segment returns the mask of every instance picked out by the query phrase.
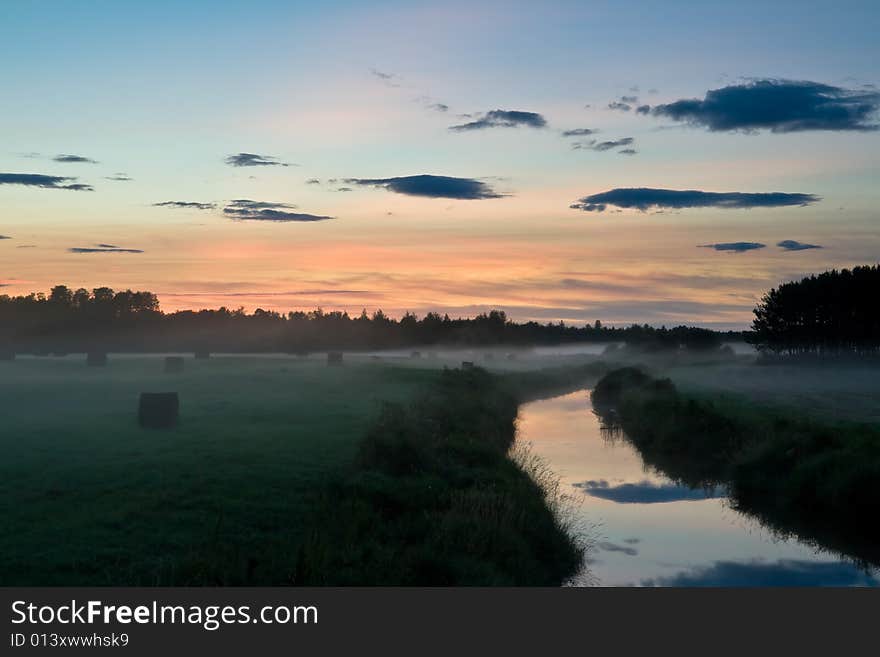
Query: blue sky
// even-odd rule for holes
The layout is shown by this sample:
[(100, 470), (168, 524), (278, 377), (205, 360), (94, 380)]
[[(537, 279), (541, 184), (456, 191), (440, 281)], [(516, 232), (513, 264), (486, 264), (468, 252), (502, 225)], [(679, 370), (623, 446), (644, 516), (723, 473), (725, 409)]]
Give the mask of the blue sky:
[[(869, 128), (877, 118), (805, 129), (715, 130), (706, 114), (679, 121), (664, 109), (683, 99), (708, 99), (707, 92), (766, 80), (824, 85), (873, 104), (878, 78), (880, 10), (876, 3), (552, 2), (538, 3), (46, 2), (6, 2), (0, 26), (2, 148), (0, 172), (75, 178), (94, 192), (38, 187), (9, 177), (0, 187), (0, 236), (0, 281), (8, 294), (44, 290), (50, 285), (134, 287), (156, 291), (166, 308), (203, 306), (383, 308), (393, 313), (449, 308), (455, 315), (502, 306), (517, 318), (745, 326), (753, 303), (770, 284), (821, 269), (877, 260), (878, 132)], [(813, 194), (820, 200), (799, 206), (632, 208), (587, 213), (569, 208), (580, 199), (613, 189), (642, 188), (716, 192)], [(480, 181), (498, 194), (481, 200), (410, 195), (385, 186), (343, 182), (410, 177), (421, 173)], [(224, 211), (233, 199), (252, 199), (303, 215), (334, 218), (322, 222), (246, 220)], [(448, 128), (484, 118), (494, 110), (539, 114), (544, 128), (523, 123), (459, 132)], [(260, 154), (290, 166), (230, 166), (226, 158), (237, 153)], [(69, 248), (116, 242), (144, 253), (70, 253)], [(793, 252), (774, 245), (792, 239), (824, 247)], [(171, 200), (215, 205), (205, 210), (152, 205)], [(738, 243), (766, 244), (748, 251), (698, 247)], [(96, 163), (54, 161), (71, 153)], [(591, 129), (592, 136), (562, 137), (572, 129)], [(627, 97), (630, 111), (608, 108)]]

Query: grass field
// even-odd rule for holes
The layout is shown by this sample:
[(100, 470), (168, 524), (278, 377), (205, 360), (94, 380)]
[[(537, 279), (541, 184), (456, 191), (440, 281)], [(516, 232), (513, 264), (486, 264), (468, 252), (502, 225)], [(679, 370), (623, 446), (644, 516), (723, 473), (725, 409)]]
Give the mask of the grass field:
[[(288, 357), (218, 357), (200, 361), (187, 358), (185, 372), (165, 375), (161, 357), (111, 355), (107, 368), (87, 368), (82, 355), (63, 358), (20, 358), (13, 362), (0, 362), (0, 543), (0, 585), (240, 583), (291, 569), (313, 493), (353, 460), (360, 440), (380, 412), (382, 401), (404, 402), (437, 376), (437, 369), (348, 362), (342, 367), (327, 367), (323, 360)], [(180, 426), (171, 430), (141, 430), (136, 421), (139, 392), (178, 391), (181, 398)]]

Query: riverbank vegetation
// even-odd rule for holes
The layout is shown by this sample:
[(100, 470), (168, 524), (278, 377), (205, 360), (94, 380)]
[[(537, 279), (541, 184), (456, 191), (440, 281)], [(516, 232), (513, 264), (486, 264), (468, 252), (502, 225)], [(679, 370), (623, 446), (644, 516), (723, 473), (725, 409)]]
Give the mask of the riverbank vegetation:
[(557, 585), (576, 574), (582, 564), (586, 542), (574, 532), (555, 478), (539, 461), (520, 451), (510, 454), (519, 402), (589, 382), (601, 365), (573, 370), (562, 369), (497, 377), (481, 369), (445, 370), (424, 396), (407, 405), (388, 405), (362, 444), (354, 467), (347, 477), (330, 487), (315, 512), (315, 527), (299, 555), (296, 583), (314, 585)]
[(646, 462), (679, 481), (692, 487), (726, 485), (735, 506), (757, 516), (783, 533), (797, 533), (801, 538), (880, 564), (880, 530), (874, 520), (880, 513), (880, 429), (876, 425), (849, 423), (828, 423), (728, 400), (720, 401), (681, 394), (669, 380), (654, 378), (635, 368), (623, 368), (607, 374), (592, 392), (594, 407), (612, 432), (620, 429), (641, 453)]

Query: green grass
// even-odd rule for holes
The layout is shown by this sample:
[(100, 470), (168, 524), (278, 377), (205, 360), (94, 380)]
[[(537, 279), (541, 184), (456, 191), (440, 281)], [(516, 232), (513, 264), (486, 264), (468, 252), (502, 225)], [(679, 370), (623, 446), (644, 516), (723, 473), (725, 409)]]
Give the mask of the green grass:
[[(312, 501), (335, 475), (349, 466), (366, 431), (378, 417), (384, 401), (406, 402), (439, 374), (436, 370), (347, 363), (343, 368), (328, 368), (323, 361), (291, 358), (228, 357), (199, 361), (188, 358), (184, 374), (163, 374), (161, 357), (111, 357), (107, 368), (86, 368), (83, 356), (0, 362), (0, 475), (0, 585), (152, 585), (278, 583), (289, 581)], [(136, 422), (138, 393), (149, 391), (178, 391), (182, 401), (179, 427), (165, 431), (140, 429)]]
[(299, 555), (296, 582), (315, 585), (558, 585), (575, 574), (582, 564), (584, 546), (572, 532), (560, 504), (554, 477), (527, 455), (508, 455), (515, 436), (515, 421), (522, 396), (557, 390), (570, 378), (564, 370), (503, 378), (480, 369), (448, 370), (415, 401), (405, 405), (388, 405), (361, 445), (353, 470), (330, 489), (315, 513), (314, 529)]

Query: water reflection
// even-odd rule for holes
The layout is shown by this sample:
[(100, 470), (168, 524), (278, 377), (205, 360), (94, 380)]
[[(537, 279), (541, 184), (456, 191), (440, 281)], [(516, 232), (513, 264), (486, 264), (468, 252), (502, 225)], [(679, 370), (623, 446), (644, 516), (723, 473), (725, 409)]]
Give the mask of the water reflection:
[(868, 572), (796, 540), (779, 537), (752, 518), (730, 508), (723, 489), (690, 489), (647, 467), (629, 442), (604, 435), (597, 417), (592, 413), (588, 390), (522, 406), (518, 422), (519, 441), (529, 443), (533, 452), (543, 457), (560, 476), (563, 488), (578, 495), (577, 523), (595, 539), (595, 548), (588, 557), (592, 581), (601, 585), (695, 586), (699, 585), (792, 586), (796, 585), (873, 586), (880, 584), (876, 571)]

